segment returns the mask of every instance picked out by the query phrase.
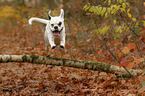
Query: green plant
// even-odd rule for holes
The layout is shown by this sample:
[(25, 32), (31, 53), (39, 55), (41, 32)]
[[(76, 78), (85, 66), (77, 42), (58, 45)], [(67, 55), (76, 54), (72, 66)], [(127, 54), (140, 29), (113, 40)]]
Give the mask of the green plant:
[[(136, 7), (134, 8), (130, 3), (125, 0), (101, 0), (103, 4), (99, 5), (92, 5), (89, 3), (87, 4), (83, 7), (84, 11), (88, 12), (93, 16), (95, 17), (94, 21), (95, 23), (93, 28), (91, 32), (92, 33), (96, 35), (96, 37), (99, 41), (106, 49), (116, 61), (120, 64), (122, 64), (117, 55), (115, 51), (120, 51), (122, 50), (116, 50), (112, 51), (110, 46), (114, 46), (113, 44), (111, 45), (111, 42), (115, 41), (113, 40), (118, 40), (122, 42), (123, 39), (128, 45), (123, 48), (127, 48), (128, 53), (127, 54), (122, 51), (123, 54), (124, 54), (125, 60), (128, 56), (126, 55), (130, 55), (131, 49), (129, 48), (129, 44), (134, 41), (136, 43), (132, 43), (134, 44), (138, 47), (132, 48), (132, 50), (136, 50), (137, 49), (139, 53), (141, 52), (140, 48), (139, 48), (142, 43), (144, 44), (145, 43), (144, 38), (142, 35), (141, 29), (143, 30), (145, 26), (145, 21), (140, 17), (138, 10), (135, 14), (135, 11), (133, 11), (138, 9)], [(129, 74), (129, 68), (127, 70), (123, 62), (123, 67)], [(133, 63), (129, 63), (128, 66), (132, 66), (130, 69), (133, 68), (134, 62)], [(131, 39), (129, 40), (127, 39), (129, 38), (128, 35), (129, 35)], [(142, 53), (140, 56), (144, 56)], [(139, 39), (139, 38), (143, 38), (144, 39)], [(126, 36), (127, 38), (125, 41)], [(130, 57), (132, 57), (131, 55)]]
[[(99, 5), (95, 6), (90, 4), (90, 3), (87, 4), (82, 8), (86, 11), (102, 17), (103, 19), (98, 25), (100, 26), (96, 26), (99, 28), (93, 30), (92, 32), (95, 33), (103, 34), (104, 35), (108, 32), (110, 32), (114, 34), (114, 39), (119, 38), (121, 33), (123, 32), (126, 33), (130, 33), (132, 30), (133, 34), (134, 34), (138, 36), (139, 35), (140, 35), (139, 31), (136, 29), (145, 27), (145, 22), (144, 20), (138, 21), (140, 20), (137, 20), (136, 16), (132, 14), (131, 10), (133, 9), (130, 5), (126, 0), (106, 0), (104, 1), (102, 0), (103, 4), (101, 5)], [(105, 22), (105, 23), (102, 27), (102, 23)], [(103, 5), (105, 6), (102, 6)], [(138, 32), (135, 32), (136, 31)]]

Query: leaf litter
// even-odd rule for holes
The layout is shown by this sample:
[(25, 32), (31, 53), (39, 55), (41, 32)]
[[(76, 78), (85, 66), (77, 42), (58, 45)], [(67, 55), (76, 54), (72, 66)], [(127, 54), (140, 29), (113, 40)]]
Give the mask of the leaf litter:
[[(136, 92), (140, 87), (141, 83), (145, 80), (145, 76), (140, 77), (140, 79), (135, 82), (136, 80), (133, 78), (128, 79), (124, 78), (120, 78), (116, 77), (116, 75), (104, 72), (95, 71), (84, 69), (79, 69), (67, 67), (59, 66), (55, 66), (39, 64), (23, 63), (14, 63), (8, 62), (10, 63), (1, 63), (0, 66), (0, 95), (44, 95), (49, 96), (82, 95), (82, 96), (87, 95), (93, 96), (98, 95), (112, 95), (117, 96), (123, 95), (136, 94)], [(0, 34), (2, 35), (0, 39), (1, 43), (0, 44), (0, 54), (17, 54), (15, 55), (24, 54), (38, 55), (47, 56), (48, 54), (47, 50), (46, 52), (44, 46), (43, 34), (38, 31), (40, 31), (40, 27), (36, 25), (34, 27), (25, 29), (24, 27), (20, 26), (16, 26), (11, 29), (2, 29), (0, 30)], [(65, 49), (61, 49), (57, 47), (54, 51), (54, 49), (50, 49), (49, 52), (52, 57), (63, 58), (73, 59), (92, 60), (92, 61), (96, 60), (96, 58), (94, 54), (80, 53), (80, 51), (83, 52), (81, 51), (88, 52), (85, 50), (90, 50), (85, 44), (79, 45), (82, 47), (77, 49), (75, 43), (72, 47), (71, 42), (72, 41), (68, 42), (67, 40), (66, 45), (67, 45)], [(142, 88), (144, 88), (143, 86), (138, 92), (137, 94), (139, 95), (141, 94), (145, 94)], [(128, 53), (128, 49), (127, 52), (123, 47), (123, 52), (124, 54)], [(103, 53), (105, 52), (101, 49), (97, 52)], [(69, 34), (73, 36), (72, 39), (75, 39), (74, 34)], [(135, 62), (139, 63), (137, 62), (141, 59), (135, 59)], [(77, 42), (79, 41), (75, 40), (73, 41)], [(106, 59), (102, 60), (103, 61)]]

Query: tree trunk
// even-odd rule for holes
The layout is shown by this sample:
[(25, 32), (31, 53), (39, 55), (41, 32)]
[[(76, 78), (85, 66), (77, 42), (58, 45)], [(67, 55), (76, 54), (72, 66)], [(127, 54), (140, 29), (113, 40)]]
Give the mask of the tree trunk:
[[(75, 60), (60, 58), (55, 58), (42, 56), (30, 55), (0, 55), (0, 63), (11, 62), (26, 62), (40, 64), (52, 65), (61, 66), (73, 67), (77, 68), (88, 69), (94, 70), (103, 71), (111, 73), (120, 72), (122, 73), (122, 76), (129, 77), (131, 77), (130, 74), (127, 73), (124, 69), (125, 68), (119, 68), (119, 66), (112, 65), (99, 62), (85, 61), (79, 60)], [(143, 71), (145, 71), (145, 68), (144, 70), (138, 69), (130, 69), (129, 72), (134, 76), (136, 76), (138, 72)]]

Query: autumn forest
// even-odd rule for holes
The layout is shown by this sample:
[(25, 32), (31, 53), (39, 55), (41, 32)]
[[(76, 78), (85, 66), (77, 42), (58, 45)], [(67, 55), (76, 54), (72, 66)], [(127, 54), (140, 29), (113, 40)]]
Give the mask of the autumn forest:
[[(0, 0), (0, 95), (5, 96), (27, 96), (31, 95), (38, 96), (145, 96), (145, 4), (144, 0)], [(64, 9), (64, 17), (66, 36), (66, 41), (65, 48), (61, 48), (57, 45), (55, 49), (52, 49), (49, 45), (49, 51), (45, 50), (45, 46), (44, 35), (46, 25), (38, 22), (35, 22), (31, 25), (28, 24), (28, 20), (32, 17), (36, 17), (46, 19), (48, 20), (48, 12), (51, 11), (51, 16), (59, 16), (60, 12), (60, 9)], [(38, 64), (35, 62), (25, 62), (25, 60), (12, 62), (5, 57), (2, 57), (5, 55), (22, 56), (30, 55), (30, 57), (35, 56), (33, 57), (42, 56), (45, 58), (57, 60), (49, 64), (43, 61)], [(75, 66), (69, 66), (65, 66), (67, 61), (69, 62), (69, 60), (74, 63), (77, 63)], [(86, 62), (83, 68), (77, 67), (78, 62), (82, 63)], [(58, 60), (62, 60), (63, 65), (60, 64), (56, 66), (52, 64), (60, 61)], [(91, 68), (87, 67), (86, 68), (87, 64), (92, 64)], [(130, 75), (128, 76), (122, 75), (125, 72)], [(58, 39), (54, 41), (58, 44)], [(96, 64), (100, 64), (98, 69)], [(50, 57), (47, 57), (49, 53)], [(7, 62), (2, 62), (5, 60)], [(125, 71), (120, 71), (120, 69)], [(109, 69), (106, 67), (109, 66)]]

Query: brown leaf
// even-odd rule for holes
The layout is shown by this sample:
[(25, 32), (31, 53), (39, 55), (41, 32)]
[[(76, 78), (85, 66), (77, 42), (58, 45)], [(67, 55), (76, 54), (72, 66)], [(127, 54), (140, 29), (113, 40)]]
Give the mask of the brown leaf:
[(38, 90), (42, 90), (45, 86), (41, 84), (41, 85), (38, 86)]
[(117, 87), (117, 82), (113, 81), (110, 83), (110, 84), (115, 87), (116, 85)]
[(128, 54), (130, 51), (130, 50), (126, 45), (122, 50), (122, 51), (124, 54)]
[(128, 46), (129, 49), (136, 49), (136, 44), (134, 43), (129, 43)]
[(145, 91), (145, 86), (142, 87), (142, 88), (137, 91), (140, 93)]
[(120, 58), (122, 57), (122, 53), (120, 51), (118, 54), (119, 59)]
[(134, 60), (135, 63), (138, 64), (141, 62), (145, 61), (145, 59), (144, 58), (136, 57), (133, 56)]
[(129, 69), (133, 68), (134, 62), (130, 62), (126, 68), (127, 70), (131, 70)]
[(112, 84), (109, 82), (107, 82), (104, 84), (103, 85), (104, 88), (110, 86)]
[(119, 66), (120, 68), (124, 66), (125, 63), (127, 63), (127, 61), (122, 62)]

